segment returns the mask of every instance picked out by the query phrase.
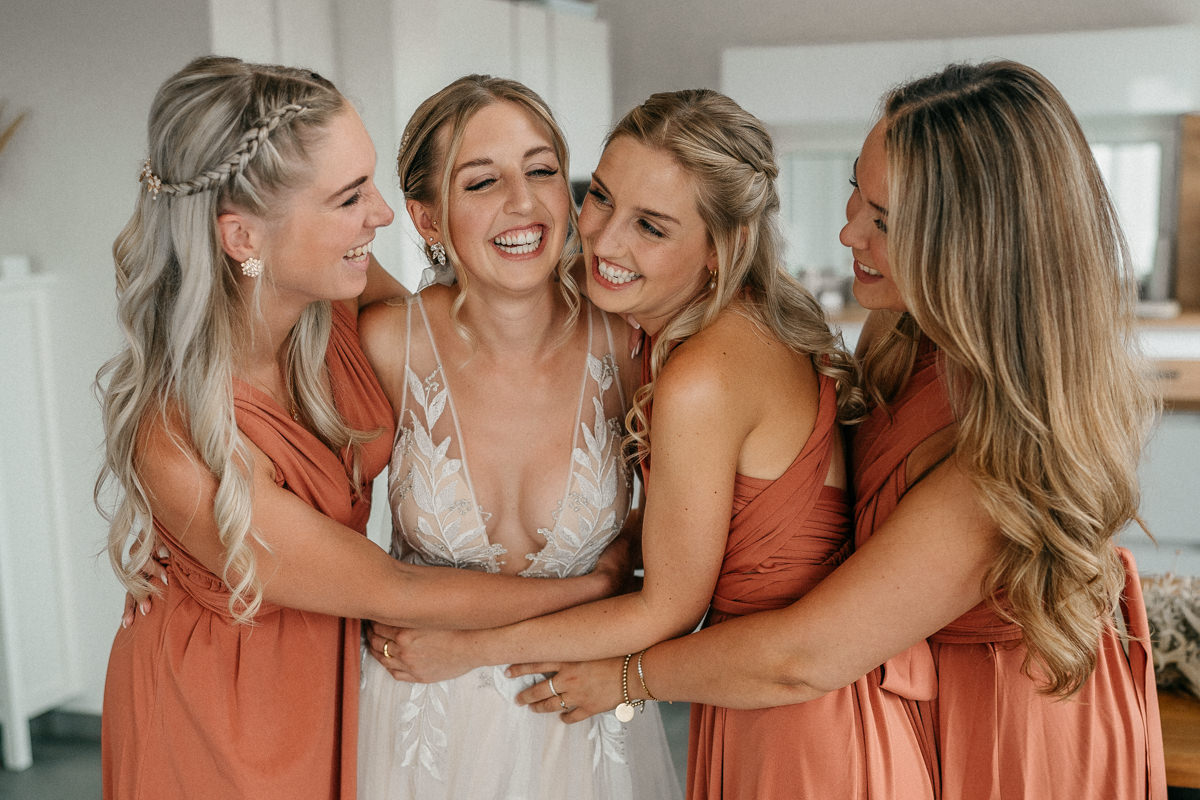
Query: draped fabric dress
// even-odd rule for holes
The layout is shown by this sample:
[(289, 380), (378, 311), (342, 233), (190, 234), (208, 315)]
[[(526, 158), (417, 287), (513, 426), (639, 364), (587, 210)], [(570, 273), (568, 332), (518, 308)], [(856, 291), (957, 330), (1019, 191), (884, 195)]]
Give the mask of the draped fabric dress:
[[(351, 800), (355, 797), (360, 622), (265, 603), (251, 625), (235, 624), (228, 611), (228, 592), (219, 577), (204, 568), (170, 532), (156, 524), (157, 534), (170, 552), (167, 588), (153, 603), (151, 612), (117, 633), (110, 655), (105, 690), (102, 727), (103, 796), (109, 800), (213, 798), (333, 798)], [(242, 381), (234, 382), (235, 413), (240, 433), (272, 459), (277, 483), (342, 525), (364, 533), (370, 506), (370, 481), (386, 464), (392, 429), (391, 408), (359, 346), (354, 315), (337, 302), (326, 361), (337, 407), (351, 427), (381, 433), (362, 447), (361, 493), (356, 496), (348, 472), (348, 455), (331, 451), (267, 395)]]
[[(926, 738), (916, 724), (914, 695), (928, 699), (933, 690), (931, 669), (917, 675), (919, 680), (900, 687), (909, 698), (881, 687), (882, 670), (876, 670), (851, 684), (806, 703), (754, 710), (738, 710), (699, 704), (692, 706), (689, 746), (688, 796), (693, 800), (717, 798), (757, 800), (813, 798), (918, 800), (935, 796)], [(843, 491), (824, 484), (834, 450), (834, 437), (840, 436), (833, 379), (820, 375), (819, 413), (812, 434), (788, 470), (774, 481), (737, 475), (729, 536), (707, 624), (714, 625), (735, 617), (786, 606), (803, 596), (847, 558), (852, 547), (848, 501)]]
[[(983, 800), (1015, 798), (1104, 798), (1110, 800), (1165, 797), (1165, 775), (1158, 707), (1149, 650), (1149, 631), (1136, 569), (1128, 550), (1117, 549), (1127, 572), (1120, 607), (1120, 618), (1128, 633), (1128, 656), (1116, 628), (1109, 626), (1100, 643), (1096, 670), (1076, 695), (1058, 702), (1036, 692), (1036, 684), (1020, 672), (1025, 653), (1020, 630), (982, 603), (928, 639), (929, 653), (937, 673), (937, 696), (922, 708), (932, 723), (940, 766), (942, 797), (948, 800)], [(876, 408), (854, 434), (851, 459), (856, 493), (856, 538), (859, 545), (884, 523), (908, 490), (907, 457), (925, 439), (955, 423), (935, 348), (925, 339), (920, 347), (912, 376), (888, 410)], [(919, 644), (906, 656), (923, 658)]]
[[(681, 795), (658, 710), (651, 707), (624, 725), (611, 714), (598, 715), (567, 726), (554, 714), (535, 714), (515, 703), (516, 694), (540, 680), (540, 676), (506, 677), (504, 666), (483, 666), (452, 679), (425, 684), (398, 681), (364, 651), (360, 720), (359, 792), (362, 800), (561, 800), (669, 800)], [(458, 410), (420, 294), (409, 299), (405, 343), (405, 390), (388, 480), (393, 519), (393, 555), (411, 562), (496, 573), (511, 554), (489, 538), (489, 515), (476, 498), (471, 470), (470, 443), (464, 440)], [(585, 301), (579, 322), (588, 329), (588, 351), (579, 362), (573, 447), (561, 452), (561, 493), (556, 504), (542, 509), (544, 548), (525, 555), (529, 565), (519, 574), (533, 580), (586, 574), (622, 527), (630, 503), (630, 479), (621, 451), (621, 420), (626, 406), (613, 354), (613, 337), (605, 315)]]

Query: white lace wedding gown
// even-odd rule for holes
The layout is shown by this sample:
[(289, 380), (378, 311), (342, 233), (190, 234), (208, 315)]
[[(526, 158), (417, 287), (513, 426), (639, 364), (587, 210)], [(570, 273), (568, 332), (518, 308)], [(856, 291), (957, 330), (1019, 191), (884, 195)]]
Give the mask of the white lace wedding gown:
[[(608, 712), (569, 726), (553, 714), (537, 714), (515, 704), (515, 694), (536, 682), (536, 676), (508, 679), (502, 666), (475, 669), (455, 679), (429, 684), (400, 683), (364, 652), (358, 747), (358, 797), (365, 800), (389, 798), (479, 800), (603, 800), (676, 798), (681, 796), (658, 711), (652, 702), (624, 726)], [(457, 415), (420, 295), (409, 299), (405, 375), (407, 385), (389, 471), (389, 499), (393, 515), (393, 555), (412, 562), (497, 572), (506, 549), (488, 541), (488, 513), (476, 502)], [(588, 353), (580, 368), (580, 391), (573, 452), (564, 455), (563, 495), (556, 508), (546, 510), (547, 527), (537, 529), (547, 542), (521, 574), (535, 579), (584, 575), (620, 529), (628, 510), (630, 482), (620, 451), (620, 422), (625, 404), (614, 358), (612, 336), (606, 318), (585, 301), (582, 312), (588, 327)]]

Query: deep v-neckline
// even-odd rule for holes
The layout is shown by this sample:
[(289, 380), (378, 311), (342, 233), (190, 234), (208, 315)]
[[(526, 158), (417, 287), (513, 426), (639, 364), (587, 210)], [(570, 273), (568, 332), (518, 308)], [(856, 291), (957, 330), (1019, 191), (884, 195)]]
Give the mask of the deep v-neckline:
[[(476, 522), (487, 549), (495, 553), (497, 558), (511, 555), (507, 547), (494, 543), (488, 523), (492, 516), (479, 502), (468, 457), (468, 451), (448, 374), (441, 357), (439, 348), (422, 301), (418, 295), (417, 302), (431, 347), (436, 371), (441, 377), (459, 451), (459, 458), (471, 506), (476, 516)], [(535, 527), (536, 531), (554, 531), (558, 524), (558, 511), (567, 502), (576, 479), (575, 465), (584, 400), (586, 396), (593, 340), (593, 312), (588, 308), (587, 319), (588, 326), (575, 416), (567, 459), (566, 478), (560, 498), (550, 513), (549, 525)], [(546, 536), (546, 540), (537, 552), (522, 556), (530, 563), (520, 572), (524, 572), (538, 562), (538, 557), (544, 554), (553, 544), (552, 537)]]

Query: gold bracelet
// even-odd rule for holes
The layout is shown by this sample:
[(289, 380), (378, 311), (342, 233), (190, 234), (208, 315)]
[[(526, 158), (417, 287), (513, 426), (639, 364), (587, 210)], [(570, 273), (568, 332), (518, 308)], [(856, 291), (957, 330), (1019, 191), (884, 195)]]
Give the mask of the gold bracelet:
[(614, 715), (621, 723), (627, 723), (633, 719), (635, 709), (643, 710), (645, 700), (631, 700), (628, 693), (628, 670), (633, 654), (627, 654), (624, 658), (622, 678), (622, 693), (625, 700), (614, 709)]
[[(637, 654), (637, 668), (638, 676), (645, 694), (652, 700), (656, 702), (660, 702), (649, 689), (645, 681), (642, 662), (643, 657), (648, 648), (641, 651)], [(668, 701), (669, 704), (673, 701)]]

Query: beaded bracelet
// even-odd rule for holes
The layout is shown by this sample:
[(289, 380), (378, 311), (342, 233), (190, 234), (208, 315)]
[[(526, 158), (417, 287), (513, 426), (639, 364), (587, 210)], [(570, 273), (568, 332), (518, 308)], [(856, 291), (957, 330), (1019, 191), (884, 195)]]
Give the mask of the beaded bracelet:
[[(653, 701), (660, 702), (649, 689), (645, 681), (642, 663), (643, 656), (648, 651), (644, 649), (637, 654), (637, 668), (638, 676), (645, 694)], [(667, 701), (669, 705), (673, 701)]]
[(621, 723), (627, 723), (633, 719), (635, 709), (643, 710), (645, 700), (631, 700), (628, 691), (628, 670), (633, 654), (627, 654), (624, 658), (622, 677), (622, 691), (624, 699), (614, 710), (614, 715)]

